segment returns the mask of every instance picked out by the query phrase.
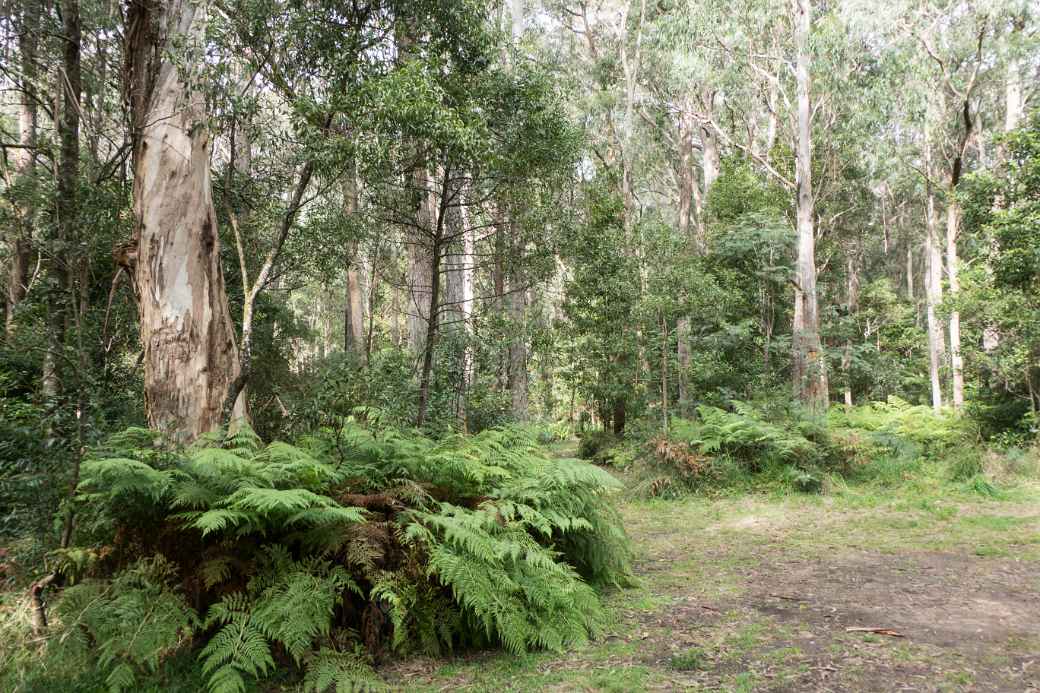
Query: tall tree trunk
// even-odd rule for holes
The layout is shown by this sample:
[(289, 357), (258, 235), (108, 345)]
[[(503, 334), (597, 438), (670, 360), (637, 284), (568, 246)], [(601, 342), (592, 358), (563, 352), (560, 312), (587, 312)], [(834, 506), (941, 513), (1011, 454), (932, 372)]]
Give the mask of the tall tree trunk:
[(1024, 115), (1025, 103), (1023, 92), (1022, 69), (1018, 43), (1026, 24), (1026, 18), (1024, 13), (1014, 18), (1007, 62), (1005, 85), (1005, 120), (1004, 129), (1006, 133), (1018, 128)]
[[(444, 203), (442, 199), (429, 252), (429, 265), (426, 270), (429, 274), (430, 280), (426, 313), (429, 317), (426, 323), (427, 329), (422, 338), (422, 360), (420, 374), (418, 409), (416, 423), (416, 427), (422, 427), (426, 422), (430, 397), (430, 389), (434, 355), (439, 324), (440, 305), (439, 301), (441, 266), (443, 250), (441, 242), (444, 219)], [(445, 172), (445, 178), (449, 173)]]
[(914, 269), (913, 258), (913, 244), (912, 239), (908, 236), (906, 242), (906, 289), (908, 301), (914, 302), (914, 286), (913, 273)]
[(669, 333), (667, 323), (664, 317), (663, 312), (659, 316), (661, 340), (661, 380), (662, 414), (662, 429), (666, 434), (668, 430), (669, 410), (669, 378), (668, 373), (669, 351)]
[(462, 300), (461, 311), (463, 318), (465, 345), (463, 356), (463, 372), (461, 412), (464, 432), (469, 430), (468, 415), (466, 396), (474, 380), (475, 375), (474, 370), (473, 346), (474, 328), (472, 321), (474, 306), (474, 278), (475, 264), (474, 233), (471, 229), (467, 207), (463, 206), (461, 210), (462, 228), (462, 242), (463, 248), (461, 274), (461, 286)]
[[(706, 224), (704, 216), (704, 203), (718, 172), (717, 149), (714, 145), (715, 140), (707, 129), (701, 129), (700, 136), (702, 147), (702, 187), (698, 187), (693, 158), (695, 129), (692, 112), (685, 108), (680, 115), (679, 140), (680, 150), (679, 193), (680, 197), (679, 220), (679, 235), (695, 253), (700, 254), (706, 251)], [(690, 397), (688, 378), (691, 362), (690, 337), (691, 325), (689, 316), (684, 315), (677, 320), (676, 333), (678, 372), (677, 380), (679, 396), (678, 407), (680, 416), (689, 411)], [(696, 219), (691, 218), (691, 202), (695, 203)]]
[(424, 350), (424, 340), (429, 329), (430, 315), (428, 311), (434, 279), (430, 273), (433, 260), (430, 249), (429, 231), (433, 225), (434, 213), (431, 208), (436, 204), (432, 192), (428, 190), (429, 184), (429, 177), (425, 169), (421, 168), (412, 173), (414, 192), (418, 194), (418, 206), (416, 210), (416, 228), (410, 229), (407, 241), (407, 290), (408, 302), (406, 318), (408, 345), (413, 354), (421, 354)]
[(401, 307), (401, 295), (402, 291), (395, 285), (391, 285), (391, 316), (390, 335), (392, 344), (396, 347), (400, 348), (403, 344), (402, 325), (401, 316), (402, 312)]
[(452, 206), (447, 209), (446, 229), (448, 239), (444, 263), (444, 275), (443, 312), (446, 319), (441, 331), (447, 331), (455, 336), (452, 368), (456, 377), (455, 386), (455, 417), (463, 429), (466, 425), (465, 398), (467, 380), (468, 326), (467, 304), (468, 260), (465, 241), (466, 227), (461, 200), (457, 198)]
[[(849, 319), (853, 318), (858, 306), (859, 284), (858, 266), (851, 252), (846, 261), (847, 286), (846, 302)], [(846, 406), (851, 407), (853, 403), (853, 397), (851, 379), (851, 369), (853, 346), (851, 334), (846, 340), (842, 361), (842, 366), (845, 383), (844, 392), (844, 401)]]
[[(720, 174), (720, 156), (717, 137), (708, 127), (703, 127), (702, 131), (703, 161), (703, 175), (702, 182), (704, 203), (707, 204), (709, 192)], [(706, 239), (700, 238), (698, 242), (703, 244)]]
[[(366, 352), (366, 344), (364, 324), (363, 291), (359, 269), (360, 261), (360, 251), (358, 242), (354, 242), (350, 254), (346, 271), (346, 288), (344, 326), (344, 346), (346, 351), (363, 359)], [(358, 196), (357, 179), (353, 161), (352, 160), (345, 174), (343, 186), (343, 215), (349, 219), (356, 217), (358, 210)]]
[(514, 273), (507, 300), (511, 331), (514, 336), (508, 347), (508, 386), (511, 396), (511, 412), (514, 419), (524, 421), (528, 419), (529, 396), (529, 387), (527, 335), (527, 290), (520, 277)]
[(210, 180), (210, 143), (203, 94), (188, 89), (190, 65), (179, 68), (168, 51), (203, 41), (205, 16), (199, 5), (189, 0), (133, 0), (127, 9), (126, 54), (133, 132), (135, 233), (137, 241), (136, 281), (139, 297), (140, 329), (144, 352), (145, 401), (150, 425), (189, 440), (221, 424), (224, 400), (240, 371), (239, 357), (220, 264), (220, 246)]
[[(1023, 96), (1022, 69), (1017, 43), (1022, 31), (1025, 27), (1025, 15), (1021, 14), (1014, 20), (1009, 43), (1005, 82), (1005, 111), (1004, 134), (1009, 133), (1019, 127), (1024, 114), (1025, 101)], [(1000, 334), (997, 325), (989, 324), (984, 327), (982, 339), (984, 352), (992, 354), (1000, 346)], [(997, 161), (1002, 165), (1006, 160), (1006, 146), (1002, 142), (998, 147)], [(994, 208), (1000, 208), (1003, 204), (1003, 200), (994, 200)], [(992, 277), (993, 269), (987, 262), (987, 273)], [(991, 242), (994, 247), (997, 241), (994, 237)]]
[(937, 224), (934, 192), (928, 182), (927, 198), (925, 252), (926, 266), (925, 288), (929, 357), (929, 373), (930, 377), (933, 409), (937, 412), (941, 410), (943, 398), (940, 370), (945, 351), (943, 331), (936, 312), (937, 306), (942, 302), (942, 284), (941, 280), (942, 264), (937, 235)]
[[(35, 2), (28, 2), (22, 15), (18, 42), (22, 71), (22, 103), (19, 110), (19, 143), (22, 148), (14, 150), (11, 156), (13, 168), (18, 176), (32, 176), (35, 169), (38, 126), (38, 111), (35, 88), (37, 53), (40, 30), (39, 24), (40, 6)], [(9, 339), (15, 332), (15, 314), (19, 304), (26, 295), (31, 254), (32, 210), (26, 205), (15, 205), (15, 221), (10, 232), (10, 265), (7, 280), (5, 314), (5, 333)]]
[[(507, 346), (506, 361), (506, 383), (510, 394), (512, 418), (519, 421), (527, 421), (529, 414), (529, 387), (527, 329), (527, 283), (522, 273), (523, 247), (522, 229), (516, 218), (516, 211), (510, 204), (506, 212), (508, 221), (506, 227), (509, 231), (509, 238), (506, 244), (509, 256), (508, 269), (505, 275), (507, 294), (505, 300), (505, 308), (509, 318), (508, 322), (512, 337)], [(524, 17), (523, 0), (509, 0), (509, 29), (513, 44), (518, 45), (522, 37)], [(631, 180), (626, 168), (622, 176), (623, 195), (627, 205), (631, 204)], [(508, 54), (505, 61), (513, 69)]]
[(820, 338), (816, 282), (814, 219), (814, 202), (811, 178), (812, 148), (811, 137), (810, 72), (810, 55), (809, 38), (812, 20), (811, 0), (792, 0), (795, 20), (797, 107), (796, 169), (798, 253), (796, 270), (798, 287), (795, 293), (795, 322), (793, 326), (793, 376), (795, 393), (798, 399), (812, 411), (824, 412), (828, 404), (828, 389), (825, 359)]
[[(947, 203), (946, 252), (946, 267), (951, 299), (956, 300), (959, 293), (958, 260), (956, 242), (959, 229), (960, 211), (955, 196), (955, 183), (950, 190)], [(954, 308), (949, 317), (950, 356), (952, 377), (952, 400), (954, 408), (958, 411), (962, 409), (964, 402), (964, 386), (963, 363), (961, 352), (960, 321), (959, 311)]]
[(347, 351), (352, 353), (363, 359), (366, 349), (363, 288), (361, 281), (361, 275), (357, 267), (359, 260), (356, 252), (346, 273), (345, 332), (345, 346)]

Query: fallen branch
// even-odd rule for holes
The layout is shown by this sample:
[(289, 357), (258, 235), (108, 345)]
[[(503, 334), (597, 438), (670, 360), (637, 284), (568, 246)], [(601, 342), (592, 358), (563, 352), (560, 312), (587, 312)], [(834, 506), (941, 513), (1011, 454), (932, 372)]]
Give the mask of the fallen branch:
[(845, 632), (855, 632), (870, 633), (898, 638), (905, 638), (906, 636), (898, 632), (888, 628), (870, 627), (847, 627)]
[(30, 587), (29, 593), (32, 609), (32, 626), (33, 634), (38, 637), (43, 636), (47, 630), (48, 624), (46, 614), (46, 604), (43, 598), (43, 594), (47, 587), (56, 581), (58, 577), (58, 573), (52, 573), (33, 583)]

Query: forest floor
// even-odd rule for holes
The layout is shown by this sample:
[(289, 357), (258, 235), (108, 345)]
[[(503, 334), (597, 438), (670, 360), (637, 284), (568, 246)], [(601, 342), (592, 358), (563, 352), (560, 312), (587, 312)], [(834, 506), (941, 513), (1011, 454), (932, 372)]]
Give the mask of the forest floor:
[(674, 501), (625, 501), (621, 507), (636, 553), (637, 586), (607, 596), (615, 621), (603, 639), (562, 654), (532, 654), (520, 658), (502, 653), (464, 656), (451, 660), (415, 659), (395, 663), (381, 672), (397, 691), (624, 691), (655, 690), (830, 691), (1040, 691), (1040, 484), (1019, 485), (996, 498), (952, 490), (939, 482), (920, 481), (897, 489), (842, 487), (818, 496), (752, 496)]

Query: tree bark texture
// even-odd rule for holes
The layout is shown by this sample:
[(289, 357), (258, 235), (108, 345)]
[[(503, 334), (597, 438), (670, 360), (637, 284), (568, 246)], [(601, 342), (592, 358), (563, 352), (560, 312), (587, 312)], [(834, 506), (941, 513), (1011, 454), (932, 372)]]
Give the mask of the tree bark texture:
[[(349, 254), (345, 278), (346, 286), (344, 325), (344, 349), (362, 359), (367, 351), (364, 323), (364, 299), (359, 268), (360, 262), (360, 248), (355, 242)], [(356, 173), (353, 164), (348, 167), (344, 180), (343, 191), (343, 213), (348, 219), (356, 216), (359, 206)]]
[[(946, 251), (946, 265), (950, 296), (954, 301), (959, 293), (957, 242), (960, 217), (959, 205), (954, 195), (955, 187), (951, 186), (947, 204)], [(955, 410), (961, 410), (964, 404), (964, 389), (963, 358), (961, 353), (960, 312), (954, 309), (949, 316), (950, 362), (952, 379), (952, 400)]]
[(930, 184), (927, 195), (925, 248), (926, 270), (925, 286), (929, 360), (929, 372), (931, 387), (933, 409), (937, 412), (941, 410), (943, 399), (940, 371), (945, 351), (945, 342), (941, 325), (936, 310), (942, 299), (942, 283), (941, 279), (942, 263), (937, 235), (937, 223), (935, 205), (935, 196)]
[(137, 253), (135, 279), (138, 290), (146, 405), (150, 425), (189, 441), (221, 424), (223, 402), (240, 371), (239, 356), (220, 264), (220, 246), (210, 180), (210, 137), (205, 125), (204, 96), (187, 88), (187, 79), (167, 52), (174, 47), (195, 45), (203, 39), (203, 9), (191, 0), (135, 0), (128, 5), (126, 61), (133, 133), (134, 176), (133, 199)]
[[(13, 150), (10, 156), (12, 166), (18, 176), (31, 176), (36, 166), (34, 148), (36, 144), (38, 131), (38, 109), (36, 101), (35, 84), (38, 42), (39, 38), (39, 5), (29, 1), (21, 18), (18, 45), (23, 76), (21, 98), (22, 102), (19, 110), (19, 143), (23, 148)], [(29, 277), (32, 229), (31, 210), (26, 206), (18, 205), (15, 210), (16, 221), (9, 233), (10, 263), (7, 279), (5, 314), (5, 333), (10, 339), (15, 331), (15, 315), (19, 304), (26, 295)]]
[(828, 404), (828, 387), (825, 359), (820, 338), (816, 282), (814, 216), (814, 203), (811, 177), (812, 147), (811, 141), (810, 66), (809, 38), (812, 11), (811, 0), (792, 0), (795, 20), (797, 107), (796, 167), (798, 252), (796, 269), (798, 288), (795, 293), (795, 321), (793, 327), (793, 378), (796, 397), (813, 412), (824, 412)]

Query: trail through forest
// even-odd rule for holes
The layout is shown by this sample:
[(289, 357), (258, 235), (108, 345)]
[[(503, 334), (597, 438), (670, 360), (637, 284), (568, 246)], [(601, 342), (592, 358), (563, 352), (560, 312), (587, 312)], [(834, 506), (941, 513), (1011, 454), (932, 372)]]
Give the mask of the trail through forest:
[(563, 655), (538, 654), (520, 658), (499, 654), (444, 661), (412, 660), (395, 664), (386, 674), (394, 686), (410, 690), (506, 690), (615, 691), (666, 690), (801, 691), (882, 690), (933, 691), (1036, 691), (1040, 683), (1040, 486), (1023, 487), (994, 499), (916, 487), (898, 490), (837, 489), (825, 496), (694, 498), (681, 501), (634, 501), (623, 504), (624, 521), (636, 548), (639, 586), (611, 595), (616, 623), (602, 640)]

